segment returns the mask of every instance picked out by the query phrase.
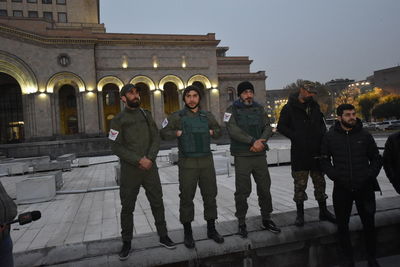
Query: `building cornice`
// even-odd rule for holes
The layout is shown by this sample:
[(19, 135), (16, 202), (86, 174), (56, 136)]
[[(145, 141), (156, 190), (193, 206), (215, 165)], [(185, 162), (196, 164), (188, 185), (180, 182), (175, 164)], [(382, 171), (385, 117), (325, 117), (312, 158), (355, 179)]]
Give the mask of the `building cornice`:
[(265, 75), (265, 71), (260, 71), (256, 73), (218, 73), (218, 79), (222, 81), (225, 80), (264, 80), (268, 77)]
[(9, 25), (0, 24), (0, 34), (6, 36), (26, 40), (44, 45), (93, 45), (97, 44), (108, 45), (119, 45), (142, 46), (159, 45), (168, 46), (209, 46), (216, 47), (220, 41), (215, 39), (215, 34), (202, 35), (196, 36), (198, 35), (189, 36), (191, 35), (169, 35), (123, 34), (110, 34), (106, 33), (102, 34), (82, 34), (81, 36), (67, 35), (68, 31), (60, 32), (60, 36), (52, 35), (45, 36), (45, 35), (34, 33), (8, 26)]

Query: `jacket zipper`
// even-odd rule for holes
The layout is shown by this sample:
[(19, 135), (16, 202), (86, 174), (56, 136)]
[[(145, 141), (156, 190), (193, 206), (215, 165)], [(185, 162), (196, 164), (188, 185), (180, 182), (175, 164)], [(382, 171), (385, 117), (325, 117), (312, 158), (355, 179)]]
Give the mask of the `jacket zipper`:
[(352, 157), (350, 143), (349, 137), (349, 133), (350, 132), (346, 131), (347, 143), (349, 155), (349, 161), (350, 177), (350, 182), (351, 190), (354, 191), (352, 181), (353, 176), (352, 167)]

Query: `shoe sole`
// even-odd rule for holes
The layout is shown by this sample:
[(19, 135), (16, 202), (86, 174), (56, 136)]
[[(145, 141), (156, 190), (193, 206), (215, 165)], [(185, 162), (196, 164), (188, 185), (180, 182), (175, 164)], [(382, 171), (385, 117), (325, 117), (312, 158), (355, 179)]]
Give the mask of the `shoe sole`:
[(277, 234), (281, 233), (281, 230), (275, 230), (267, 228), (263, 226), (262, 227), (263, 230), (267, 230), (275, 234)]
[(166, 248), (171, 250), (176, 249), (176, 245), (170, 246), (167, 245), (160, 242), (159, 243), (160, 245)]
[(129, 254), (125, 257), (123, 257), (119, 256), (119, 260), (121, 261), (125, 261), (129, 258), (130, 254)]

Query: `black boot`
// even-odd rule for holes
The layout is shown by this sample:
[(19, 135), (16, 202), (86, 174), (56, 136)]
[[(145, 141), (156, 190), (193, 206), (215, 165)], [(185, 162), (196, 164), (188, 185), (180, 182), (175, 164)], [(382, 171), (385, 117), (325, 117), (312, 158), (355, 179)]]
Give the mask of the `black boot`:
[(326, 201), (319, 201), (319, 206), (320, 212), (319, 217), (321, 221), (328, 221), (332, 223), (336, 224), (336, 220), (335, 216), (331, 213), (329, 211), (327, 208), (326, 203)]
[(246, 224), (239, 224), (238, 229), (239, 229), (238, 233), (242, 238), (246, 238), (248, 237), (248, 233)]
[(130, 254), (131, 246), (131, 241), (123, 241), (123, 245), (119, 254), (119, 258), (122, 262), (123, 261), (127, 260)]
[(185, 223), (183, 224), (184, 228), (184, 244), (186, 247), (191, 249), (195, 247), (195, 242), (193, 238), (192, 231), (191, 223), (189, 222), (190, 223)]
[(215, 220), (211, 219), (212, 220), (207, 220), (207, 234), (208, 238), (213, 240), (217, 243), (219, 243), (219, 244), (224, 242), (224, 238), (218, 233), (215, 227)]
[(304, 203), (302, 202), (296, 202), (297, 214), (297, 216), (295, 221), (295, 225), (299, 227), (304, 226)]

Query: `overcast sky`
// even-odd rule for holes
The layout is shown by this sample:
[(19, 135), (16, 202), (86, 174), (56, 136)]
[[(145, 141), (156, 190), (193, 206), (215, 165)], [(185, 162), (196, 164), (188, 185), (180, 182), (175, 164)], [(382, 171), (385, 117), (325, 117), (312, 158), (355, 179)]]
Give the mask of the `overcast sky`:
[(400, 65), (400, 0), (196, 0), (101, 0), (101, 22), (105, 24), (107, 32), (134, 33), (185, 34), (199, 34), (216, 33), (216, 38), (221, 41), (220, 46), (230, 46), (227, 56), (249, 56), (253, 61), (251, 71), (265, 70), (268, 77), (266, 81), (267, 89), (278, 89), (298, 79), (309, 79), (323, 83), (336, 78), (364, 79), (376, 70)]

